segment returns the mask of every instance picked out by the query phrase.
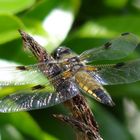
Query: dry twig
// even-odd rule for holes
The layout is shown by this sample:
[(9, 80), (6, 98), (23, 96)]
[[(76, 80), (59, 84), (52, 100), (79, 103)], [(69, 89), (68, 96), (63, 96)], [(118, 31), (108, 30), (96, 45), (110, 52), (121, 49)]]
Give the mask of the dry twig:
[(86, 102), (85, 98), (80, 94), (69, 100), (64, 103), (66, 107), (70, 110), (72, 115), (70, 116), (58, 115), (54, 115), (54, 117), (70, 125), (76, 129), (76, 140), (103, 140), (100, 136), (98, 127), (97, 123), (94, 118), (93, 114), (90, 109), (87, 103)]

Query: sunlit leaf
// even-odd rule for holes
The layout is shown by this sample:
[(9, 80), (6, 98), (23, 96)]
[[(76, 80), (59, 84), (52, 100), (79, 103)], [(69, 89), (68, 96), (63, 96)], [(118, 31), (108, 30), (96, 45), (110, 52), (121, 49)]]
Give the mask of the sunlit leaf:
[(15, 16), (8, 14), (0, 14), (0, 22), (1, 20), (0, 25), (0, 44), (4, 43), (8, 41), (10, 41), (19, 37), (19, 35), (17, 31), (19, 28), (24, 28), (24, 26), (22, 22), (21, 23), (20, 19)]
[[(140, 23), (139, 16), (135, 15), (130, 15), (128, 16), (116, 16), (115, 18), (113, 17), (109, 17), (103, 18), (97, 21), (97, 24), (101, 26), (102, 27), (104, 27), (109, 31), (116, 33), (121, 32), (121, 33), (124, 32), (129, 32), (127, 31), (134, 33), (138, 35), (140, 35), (140, 30), (138, 30), (138, 27)], [(129, 25), (130, 26), (126, 26), (128, 23)], [(129, 24), (130, 22), (132, 24)], [(120, 23), (118, 24), (115, 23)]]
[[(51, 51), (61, 43), (66, 37), (72, 25), (74, 18), (75, 15), (79, 6), (78, 7), (79, 0), (77, 0), (74, 2), (73, 0), (63, 1), (58, 1), (56, 0), (50, 3), (50, 2), (51, 1), (48, 0), (44, 1), (34, 8), (34, 9), (27, 13), (26, 17), (23, 17), (23, 22), (24, 20), (25, 25), (31, 28), (33, 32), (32, 33), (34, 34), (34, 38), (42, 45), (46, 47), (49, 51)], [(76, 4), (77, 6), (73, 5)]]
[(34, 5), (32, 4), (36, 1), (34, 0), (0, 0), (0, 13), (15, 13), (19, 12), (28, 8), (32, 5)]
[[(75, 34), (77, 38), (78, 37), (83, 37), (81, 38), (88, 37), (95, 37), (102, 38), (113, 37), (117, 35), (118, 34), (125, 32), (130, 32), (134, 33), (138, 35), (140, 35), (140, 30), (138, 30), (138, 27), (140, 23), (139, 16), (130, 15), (128, 16), (123, 16), (107, 17), (101, 18), (95, 21), (89, 21), (86, 23), (76, 31), (77, 32), (73, 34), (75, 38)], [(127, 26), (125, 25), (129, 23), (132, 23)], [(120, 24), (115, 24), (118, 23)]]

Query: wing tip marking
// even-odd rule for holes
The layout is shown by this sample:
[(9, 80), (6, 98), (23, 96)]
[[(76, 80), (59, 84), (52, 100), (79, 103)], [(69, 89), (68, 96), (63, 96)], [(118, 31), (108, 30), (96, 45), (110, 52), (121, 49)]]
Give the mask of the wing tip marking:
[(104, 48), (107, 49), (111, 47), (112, 43), (110, 42), (108, 42), (104, 44)]
[(19, 70), (24, 70), (22, 71), (27, 70), (29, 70), (24, 66), (17, 66), (16, 69)]
[(121, 62), (116, 64), (115, 63), (114, 68), (120, 68), (125, 65), (125, 62)]
[(32, 90), (44, 89), (46, 87), (42, 85), (36, 85), (32, 87)]
[(121, 36), (125, 36), (131, 34), (128, 32), (124, 32), (126, 33), (122, 33)]

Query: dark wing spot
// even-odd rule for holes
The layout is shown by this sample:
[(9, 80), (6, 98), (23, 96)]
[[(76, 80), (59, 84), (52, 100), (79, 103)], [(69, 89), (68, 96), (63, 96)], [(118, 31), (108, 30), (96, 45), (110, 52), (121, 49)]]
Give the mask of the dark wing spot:
[(24, 66), (17, 66), (16, 69), (19, 70), (24, 70), (22, 71), (27, 70), (29, 70)]
[(37, 86), (33, 86), (32, 89), (33, 90), (42, 89), (46, 87), (42, 85), (35, 85)]
[(112, 43), (110, 42), (108, 42), (104, 44), (104, 48), (106, 49), (110, 48)]
[(131, 34), (128, 32), (123, 33), (121, 35), (123, 36)]
[(117, 63), (114, 67), (115, 68), (120, 68), (126, 64), (123, 62), (119, 62), (121, 63)]

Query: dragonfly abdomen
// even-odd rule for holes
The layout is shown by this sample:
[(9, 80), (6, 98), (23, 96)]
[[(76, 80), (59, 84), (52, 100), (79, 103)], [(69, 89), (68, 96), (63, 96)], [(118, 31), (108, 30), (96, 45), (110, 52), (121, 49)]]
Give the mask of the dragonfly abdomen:
[(76, 74), (76, 81), (80, 87), (83, 91), (88, 93), (93, 96), (97, 99), (100, 100), (100, 98), (98, 98), (94, 91), (94, 90), (99, 89), (99, 86), (89, 77), (87, 77), (87, 75), (84, 77), (80, 77), (78, 78)]
[(89, 94), (93, 97), (100, 102), (104, 103), (105, 104), (111, 105), (112, 107), (113, 103), (111, 97), (108, 95), (106, 90), (96, 81), (94, 79), (90, 74), (84, 71), (82, 72), (78, 72), (75, 77), (77, 83), (81, 89), (85, 92)]

